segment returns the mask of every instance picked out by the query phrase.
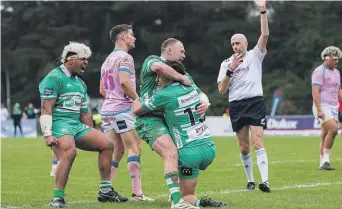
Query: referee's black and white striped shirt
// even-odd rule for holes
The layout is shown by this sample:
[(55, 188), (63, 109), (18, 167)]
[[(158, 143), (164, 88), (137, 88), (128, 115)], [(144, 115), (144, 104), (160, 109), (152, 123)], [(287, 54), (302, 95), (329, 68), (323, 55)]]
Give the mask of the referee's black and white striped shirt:
[[(243, 63), (238, 66), (235, 70), (233, 75), (230, 79), (229, 88), (229, 102), (234, 101), (245, 99), (258, 96), (263, 96), (262, 79), (262, 62), (267, 52), (266, 48), (264, 53), (261, 52), (257, 45), (251, 50), (249, 50), (243, 60)], [(218, 85), (222, 81), (225, 75), (229, 65), (231, 64), (234, 54), (231, 57), (223, 61), (221, 65), (217, 81)]]

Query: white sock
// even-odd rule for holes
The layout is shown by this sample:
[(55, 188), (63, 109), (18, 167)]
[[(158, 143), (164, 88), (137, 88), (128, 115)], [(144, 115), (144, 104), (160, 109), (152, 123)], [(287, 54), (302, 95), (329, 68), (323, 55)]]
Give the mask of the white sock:
[(250, 153), (249, 153), (246, 155), (240, 154), (240, 156), (242, 163), (244, 167), (245, 172), (248, 180), (248, 182), (254, 182), (253, 172), (252, 159)]
[(57, 161), (53, 160), (52, 165), (52, 170), (55, 171), (59, 163), (59, 161)]
[(322, 160), (322, 164), (326, 162), (330, 163), (330, 153), (331, 149), (328, 149), (324, 148), (323, 152), (324, 154)]
[(319, 166), (320, 168), (323, 164), (323, 155), (320, 155), (320, 162)]
[(257, 162), (261, 176), (262, 180), (262, 182), (267, 182), (268, 180), (268, 160), (266, 150), (263, 148), (262, 148), (258, 150), (255, 150), (257, 158)]

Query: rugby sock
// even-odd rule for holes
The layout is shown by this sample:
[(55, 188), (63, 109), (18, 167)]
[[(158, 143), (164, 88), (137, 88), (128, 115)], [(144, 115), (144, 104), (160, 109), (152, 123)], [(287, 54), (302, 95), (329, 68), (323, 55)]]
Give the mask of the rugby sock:
[(248, 180), (248, 182), (254, 182), (253, 171), (252, 158), (249, 152), (247, 155), (240, 154), (240, 156), (242, 163), (244, 167), (245, 172)]
[(182, 197), (180, 191), (179, 175), (178, 171), (174, 171), (176, 172), (172, 172), (165, 175), (165, 179), (169, 190), (171, 195), (171, 198), (174, 204), (177, 204)]
[(111, 181), (100, 181), (100, 185), (99, 188), (100, 186), (100, 191), (103, 193), (107, 193), (111, 190), (112, 186), (112, 185)]
[(194, 206), (199, 207), (200, 205), (200, 200), (196, 200), (198, 201), (195, 201)]
[(65, 194), (64, 193), (64, 189), (54, 189), (53, 195), (54, 199), (63, 198), (64, 198)]
[(118, 162), (112, 161), (111, 172), (110, 177), (110, 181), (113, 182), (115, 178), (119, 164)]
[(331, 149), (328, 149), (324, 148), (323, 151), (324, 154), (322, 160), (322, 164), (326, 162), (329, 162), (330, 164), (330, 153)]
[(127, 166), (132, 182), (132, 190), (135, 195), (140, 196), (142, 195), (141, 182), (140, 163), (140, 157), (138, 156), (131, 156), (127, 158)]
[(323, 164), (322, 162), (323, 160), (323, 155), (320, 155), (320, 162), (319, 166), (320, 168)]
[(58, 160), (52, 160), (52, 170), (55, 170), (59, 162)]
[(268, 180), (268, 161), (267, 154), (265, 148), (260, 148), (262, 149), (255, 150), (257, 158), (257, 162), (261, 176), (262, 182), (267, 182)]

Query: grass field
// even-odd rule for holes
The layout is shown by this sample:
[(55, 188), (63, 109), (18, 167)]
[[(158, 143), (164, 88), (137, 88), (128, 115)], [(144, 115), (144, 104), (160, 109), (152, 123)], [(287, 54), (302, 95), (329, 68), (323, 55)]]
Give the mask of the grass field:
[[(342, 137), (338, 136), (335, 141), (335, 145), (331, 155), (332, 166), (337, 169), (333, 171), (321, 171), (317, 169), (319, 155), (318, 151), (319, 137), (269, 137), (264, 140), (269, 160), (269, 173), (271, 193), (263, 193), (258, 190), (247, 192), (242, 191), (247, 181), (240, 160), (236, 141), (232, 138), (214, 138), (217, 145), (217, 157), (207, 171), (201, 173), (197, 189), (199, 197), (207, 195), (216, 200), (230, 202), (231, 208), (242, 209), (265, 209), (309, 209), (342, 208)], [(44, 144), (43, 139), (1, 139), (1, 208), (48, 208), (47, 204), (52, 198), (53, 187), (54, 183), (53, 178), (49, 176), (51, 165), (51, 151)], [(66, 190), (66, 200), (70, 208), (81, 209), (106, 208), (134, 209), (139, 208), (143, 209), (152, 208), (171, 208), (167, 202), (168, 194), (163, 176), (162, 161), (158, 155), (150, 150), (144, 143), (141, 162), (143, 187), (144, 193), (156, 198), (156, 202), (150, 203), (130, 201), (122, 204), (100, 203), (96, 201), (99, 181), (97, 166), (97, 154), (81, 151), (77, 155)], [(126, 166), (126, 160), (123, 160), (120, 166), (118, 175), (114, 184), (115, 189), (125, 196), (131, 196), (131, 185)], [(261, 182), (258, 168), (254, 163), (254, 171), (256, 182)], [(253, 151), (253, 162), (257, 160)]]

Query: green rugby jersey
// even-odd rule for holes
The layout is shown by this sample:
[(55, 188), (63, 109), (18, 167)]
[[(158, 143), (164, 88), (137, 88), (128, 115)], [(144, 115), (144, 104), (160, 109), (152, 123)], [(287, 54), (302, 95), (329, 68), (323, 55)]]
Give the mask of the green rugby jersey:
[(81, 112), (89, 112), (88, 106), (87, 87), (85, 83), (81, 79), (76, 76), (71, 76), (69, 71), (62, 65), (52, 70), (39, 84), (39, 88), (41, 100), (47, 100), (56, 99), (56, 101), (52, 111), (53, 120), (60, 119), (66, 119), (79, 120)]
[(143, 101), (142, 106), (146, 111), (151, 111), (160, 110), (164, 111), (164, 116), (170, 131), (172, 137), (178, 149), (183, 147), (188, 146), (194, 142), (207, 141), (210, 137), (211, 134), (204, 117), (196, 113), (196, 109), (200, 104), (200, 97), (198, 93), (195, 88), (191, 86), (187, 87), (176, 82), (169, 86), (163, 89), (161, 89), (154, 94), (147, 100)]
[[(161, 62), (165, 63), (166, 60), (162, 58), (159, 56), (153, 55), (149, 55), (145, 60), (142, 66), (141, 70), (140, 81), (141, 79), (140, 94), (140, 98), (142, 98), (142, 100), (149, 98), (151, 95), (156, 89), (156, 78), (157, 74), (156, 73), (152, 71), (151, 67), (153, 63), (157, 62)], [(194, 88), (199, 92), (201, 91), (195, 84), (191, 76), (186, 72), (185, 75), (188, 76), (192, 83)]]
[(140, 98), (144, 99), (143, 100), (149, 97), (149, 93), (150, 95), (156, 88), (156, 78), (157, 74), (156, 73), (152, 71), (151, 67), (153, 63), (158, 62), (165, 62), (165, 60), (159, 56), (153, 55), (149, 55), (145, 60), (142, 66), (140, 76), (141, 83), (140, 90)]

